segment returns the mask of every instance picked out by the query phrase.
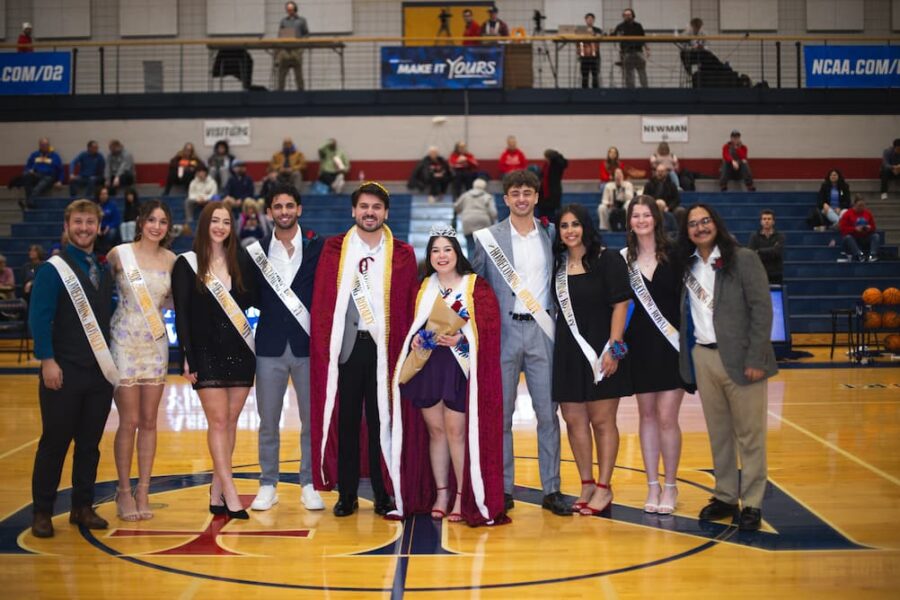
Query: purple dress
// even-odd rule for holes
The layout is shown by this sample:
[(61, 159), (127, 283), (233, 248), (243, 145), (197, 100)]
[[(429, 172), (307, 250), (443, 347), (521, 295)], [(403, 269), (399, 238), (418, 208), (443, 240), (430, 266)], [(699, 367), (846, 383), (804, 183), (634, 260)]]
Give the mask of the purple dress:
[(442, 400), (448, 408), (454, 411), (464, 413), (466, 409), (467, 390), (468, 382), (464, 374), (450, 348), (442, 345), (433, 350), (428, 360), (422, 369), (407, 383), (401, 385), (401, 394), (410, 400), (415, 407), (422, 409), (432, 407)]

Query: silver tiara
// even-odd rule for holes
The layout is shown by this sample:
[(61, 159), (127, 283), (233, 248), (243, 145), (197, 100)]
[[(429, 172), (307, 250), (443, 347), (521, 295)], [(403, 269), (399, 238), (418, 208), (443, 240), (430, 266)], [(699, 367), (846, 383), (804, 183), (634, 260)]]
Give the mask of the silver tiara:
[(448, 225), (442, 224), (436, 224), (431, 227), (429, 235), (431, 237), (435, 237), (456, 238), (457, 234), (456, 230), (452, 227)]

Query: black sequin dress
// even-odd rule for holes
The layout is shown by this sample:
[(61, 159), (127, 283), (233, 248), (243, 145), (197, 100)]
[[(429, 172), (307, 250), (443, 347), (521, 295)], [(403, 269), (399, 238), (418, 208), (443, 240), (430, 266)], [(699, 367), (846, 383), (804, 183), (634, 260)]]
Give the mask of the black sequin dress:
[[(255, 356), (211, 293), (206, 290), (200, 291), (196, 285), (196, 274), (185, 258), (179, 257), (175, 263), (172, 276), (172, 286), (176, 315), (176, 329), (181, 350), (188, 362), (190, 371), (198, 374), (198, 380), (193, 389), (211, 388), (252, 387), (255, 374)], [(245, 250), (239, 249), (238, 257), (244, 290), (235, 289), (233, 278), (230, 294), (243, 311), (253, 305), (255, 295), (253, 266)]]

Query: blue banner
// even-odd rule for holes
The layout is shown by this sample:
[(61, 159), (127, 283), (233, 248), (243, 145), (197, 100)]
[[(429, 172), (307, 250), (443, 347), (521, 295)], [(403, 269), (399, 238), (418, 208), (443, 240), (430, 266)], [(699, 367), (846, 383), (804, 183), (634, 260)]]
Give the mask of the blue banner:
[(900, 45), (892, 46), (804, 46), (806, 76), (806, 86), (810, 88), (889, 88), (900, 87)]
[(72, 71), (71, 56), (70, 52), (32, 52), (28, 53), (0, 53), (0, 95), (70, 94), (71, 90)]
[(501, 46), (437, 46), (433, 47), (418, 46), (414, 47), (381, 47), (381, 73), (382, 89), (474, 89), (501, 88), (503, 79), (503, 50)]

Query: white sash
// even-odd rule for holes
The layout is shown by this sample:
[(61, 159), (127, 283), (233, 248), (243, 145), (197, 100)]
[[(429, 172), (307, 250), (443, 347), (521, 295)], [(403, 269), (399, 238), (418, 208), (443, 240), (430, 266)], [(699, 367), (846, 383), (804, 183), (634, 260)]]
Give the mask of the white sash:
[[(243, 339), (251, 351), (255, 353), (255, 342), (252, 329), (244, 313), (221, 281), (211, 270), (206, 276), (205, 285), (223, 310), (231, 323)], [(196, 273), (198, 268), (197, 258), (193, 250), (181, 254)]]
[(676, 351), (680, 351), (679, 332), (665, 317), (659, 309), (644, 282), (642, 273), (636, 263), (629, 263), (627, 256), (628, 248), (621, 248), (620, 252), (628, 267), (630, 285), (636, 296), (653, 323), (665, 338)]
[(76, 274), (65, 260), (58, 256), (54, 256), (47, 260), (56, 268), (79, 317), (84, 332), (90, 345), (95, 358), (104, 376), (114, 387), (118, 385), (119, 379), (119, 374), (106, 341), (100, 328), (93, 310), (86, 296), (82, 285)]
[(684, 277), (685, 284), (687, 287), (691, 295), (701, 303), (708, 307), (709, 310), (714, 311), (714, 296), (706, 290), (694, 275), (690, 269), (688, 269)]
[(378, 318), (375, 314), (375, 311), (367, 276), (366, 274), (360, 272), (357, 264), (352, 285), (350, 292), (352, 299), (362, 320), (366, 325), (372, 336), (376, 338), (379, 331)]
[(480, 241), (490, 259), (514, 294), (519, 298), (545, 334), (552, 341), (555, 335), (555, 324), (553, 320), (536, 299), (533, 293), (528, 289), (510, 261), (496, 240), (489, 228), (484, 228), (475, 232), (474, 236)]
[[(149, 331), (154, 341), (159, 341), (168, 337), (159, 309), (154, 302), (139, 267), (131, 244), (121, 244), (117, 250), (122, 268)], [(162, 358), (168, 363), (168, 345), (165, 349), (166, 354)]]
[(247, 247), (248, 253), (261, 272), (263, 277), (284, 305), (308, 335), (310, 334), (310, 314), (305, 306), (291, 288), (289, 283), (284, 281), (268, 259), (259, 242), (258, 240)]
[[(601, 367), (600, 358), (594, 349), (580, 333), (571, 303), (568, 286), (568, 278), (567, 269), (568, 253), (564, 253), (566, 259), (555, 275), (555, 290), (560, 309), (572, 335), (591, 367), (595, 383), (599, 383), (604, 377)], [(608, 341), (601, 353), (601, 355), (609, 349), (610, 345)]]

